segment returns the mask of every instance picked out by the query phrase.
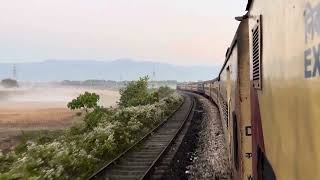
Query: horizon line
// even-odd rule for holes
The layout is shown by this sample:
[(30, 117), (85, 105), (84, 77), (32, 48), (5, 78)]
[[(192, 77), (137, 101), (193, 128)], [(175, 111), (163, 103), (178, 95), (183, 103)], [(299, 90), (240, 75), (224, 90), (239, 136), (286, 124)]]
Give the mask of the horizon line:
[[(70, 62), (75, 61), (81, 62), (79, 61), (86, 62), (91, 62), (89, 61), (103, 63), (122, 61), (128, 61), (140, 63), (150, 63), (163, 64), (179, 66), (207, 66), (209, 65), (203, 64), (188, 64), (172, 63), (166, 62), (152, 61), (144, 60), (146, 59), (139, 60), (132, 58), (119, 58), (112, 60), (87, 59), (67, 59), (59, 58), (61, 59), (51, 58), (43, 60), (21, 61), (18, 60), (14, 61), (1, 61), (0, 59), (0, 64), (25, 64), (36, 63), (55, 62), (64, 62), (68, 61)], [(210, 64), (209, 66), (220, 66), (223, 64), (221, 63), (217, 63), (219, 64), (214, 63), (216, 64)]]

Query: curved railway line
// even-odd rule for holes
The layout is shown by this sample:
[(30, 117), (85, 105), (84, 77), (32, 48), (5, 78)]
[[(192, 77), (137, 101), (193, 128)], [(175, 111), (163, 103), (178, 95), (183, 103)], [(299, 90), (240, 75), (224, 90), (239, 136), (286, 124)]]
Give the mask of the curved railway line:
[[(138, 142), (131, 147), (108, 164), (92, 175), (89, 179), (106, 179), (110, 180), (123, 179), (133, 180), (140, 179), (161, 179), (161, 172), (159, 176), (159, 165), (163, 166), (162, 165), (161, 161), (166, 160), (165, 158), (170, 152), (171, 147), (180, 133), (186, 123), (190, 118), (195, 107), (195, 101), (193, 97), (184, 93), (184, 102), (180, 106), (167, 120), (163, 122), (155, 128)], [(167, 166), (169, 166), (171, 162), (167, 162)]]

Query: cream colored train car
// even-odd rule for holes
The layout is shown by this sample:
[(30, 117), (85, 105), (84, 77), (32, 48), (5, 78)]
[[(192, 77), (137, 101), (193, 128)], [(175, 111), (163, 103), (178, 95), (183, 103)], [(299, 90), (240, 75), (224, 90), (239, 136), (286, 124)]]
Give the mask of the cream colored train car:
[(247, 6), (247, 14), (241, 17), (237, 17), (241, 22), (226, 56), (226, 60), (216, 81), (204, 85), (206, 94), (208, 94), (206, 87), (210, 87), (209, 96), (219, 107), (222, 121), (230, 154), (230, 162), (233, 166), (233, 179), (254, 180), (272, 180), (276, 179), (283, 180), (320, 180), (320, 63), (320, 0), (279, 0), (275, 1), (265, 0), (249, 0)]
[(247, 7), (248, 14), (242, 18), (249, 21), (249, 37), (251, 96), (253, 151), (253, 179), (305, 180), (320, 180), (320, 74), (320, 0), (279, 0), (275, 1), (265, 0), (249, 0)]
[(226, 142), (229, 148), (229, 152), (230, 162), (233, 168), (233, 175), (234, 179), (252, 179), (252, 166), (251, 131), (250, 108), (250, 84), (249, 53), (249, 45), (248, 24), (248, 20), (243, 20), (240, 24), (235, 35), (230, 47), (227, 50), (225, 62), (219, 74), (218, 80), (215, 84), (212, 91), (215, 91), (216, 96), (215, 101), (219, 108), (226, 138)]
[(204, 94), (208, 97), (210, 97), (211, 93), (210, 95), (211, 83), (211, 81), (205, 81), (204, 84)]

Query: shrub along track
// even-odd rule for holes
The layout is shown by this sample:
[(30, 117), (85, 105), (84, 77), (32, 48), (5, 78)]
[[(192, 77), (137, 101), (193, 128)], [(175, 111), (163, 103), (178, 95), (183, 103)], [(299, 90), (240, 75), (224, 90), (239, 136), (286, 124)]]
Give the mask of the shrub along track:
[(193, 97), (187, 94), (184, 94), (184, 101), (180, 107), (169, 118), (154, 129), (138, 142), (90, 177), (89, 179), (160, 179), (166, 166), (169, 167), (170, 161), (174, 155), (175, 151), (172, 151), (172, 146), (176, 146), (175, 140), (180, 138), (181, 134), (180, 132), (185, 129), (184, 127), (187, 121), (192, 117), (195, 104)]

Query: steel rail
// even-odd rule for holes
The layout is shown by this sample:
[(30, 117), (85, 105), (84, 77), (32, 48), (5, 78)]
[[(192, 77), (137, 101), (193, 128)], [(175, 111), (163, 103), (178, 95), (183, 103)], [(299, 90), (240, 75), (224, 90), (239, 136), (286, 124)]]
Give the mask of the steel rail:
[(147, 171), (146, 172), (140, 179), (142, 180), (146, 180), (150, 178), (154, 169), (157, 164), (161, 159), (165, 153), (169, 150), (169, 148), (174, 142), (177, 137), (190, 117), (190, 113), (191, 115), (193, 108), (194, 110), (195, 101), (193, 97), (192, 99), (192, 103), (190, 107), (189, 108), (188, 113), (186, 117), (170, 141), (158, 156), (154, 161)]

